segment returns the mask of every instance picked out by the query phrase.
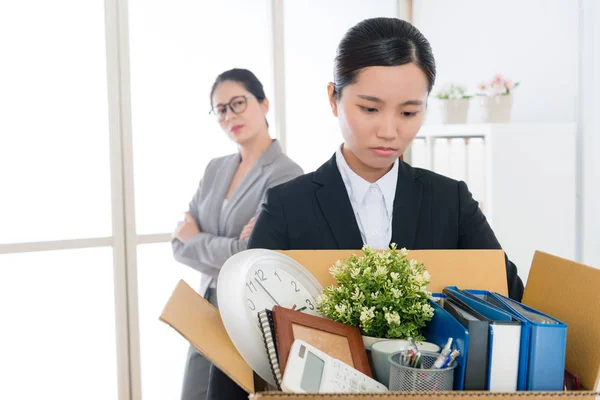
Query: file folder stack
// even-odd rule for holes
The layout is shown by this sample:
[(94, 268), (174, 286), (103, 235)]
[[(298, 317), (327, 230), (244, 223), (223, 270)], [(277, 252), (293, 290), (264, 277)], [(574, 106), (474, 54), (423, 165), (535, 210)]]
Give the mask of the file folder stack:
[[(466, 359), (465, 378), (465, 390), (513, 391), (517, 390), (558, 391), (563, 389), (566, 346), (566, 325), (556, 319), (497, 293), (478, 290), (461, 290), (456, 287), (449, 286), (442, 291), (447, 297), (443, 302), (443, 307), (469, 331), (470, 343)], [(485, 380), (482, 376), (482, 371), (486, 371)]]
[(525, 354), (521, 354), (520, 364), (521, 368), (520, 372), (521, 378), (518, 390), (549, 391), (556, 391), (563, 390), (566, 347), (567, 325), (552, 317), (497, 293), (482, 291), (471, 290), (467, 293), (504, 309), (520, 321), (522, 325), (521, 345), (526, 348)]
[(452, 300), (483, 322), (487, 322), (488, 328), (488, 344), (487, 353), (485, 348), (478, 350), (487, 356), (487, 369), (485, 390), (500, 392), (509, 392), (517, 390), (520, 353), (521, 323), (508, 313), (497, 308), (483, 301), (472, 298), (462, 291), (454, 287), (446, 287), (443, 292)]

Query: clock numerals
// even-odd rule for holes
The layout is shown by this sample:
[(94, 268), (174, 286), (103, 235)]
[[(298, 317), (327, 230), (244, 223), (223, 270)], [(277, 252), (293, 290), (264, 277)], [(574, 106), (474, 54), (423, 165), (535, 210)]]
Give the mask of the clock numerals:
[(297, 282), (293, 281), (291, 281), (291, 284), (294, 288), (295, 292), (300, 292), (300, 288), (299, 290)]
[(301, 279), (294, 276), (283, 269), (262, 266), (249, 272), (247, 276), (245, 285), (247, 306), (250, 313), (255, 313), (256, 309), (270, 308), (275, 305), (293, 309), (297, 311), (311, 314), (315, 314), (317, 309), (317, 304), (306, 288), (302, 283)]
[(256, 277), (261, 281), (265, 281), (268, 279), (265, 276), (264, 271), (261, 269), (259, 269), (255, 271), (255, 273)]
[(308, 299), (306, 299), (306, 304), (307, 302), (308, 307), (310, 310), (314, 310), (315, 308), (311, 301)]

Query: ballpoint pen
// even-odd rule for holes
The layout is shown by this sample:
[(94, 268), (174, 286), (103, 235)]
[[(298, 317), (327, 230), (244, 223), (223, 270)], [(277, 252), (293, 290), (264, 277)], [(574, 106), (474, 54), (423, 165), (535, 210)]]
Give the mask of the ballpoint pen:
[(422, 364), (422, 356), (420, 352), (421, 351), (417, 351), (412, 367), (415, 368), (421, 368)]
[(441, 368), (445, 368), (451, 365), (452, 363), (460, 354), (459, 350), (456, 349), (452, 351), (452, 352), (447, 358), (446, 362), (443, 364)]
[(420, 360), (421, 356), (417, 346), (416, 345), (413, 339), (409, 337), (408, 339), (409, 343), (406, 348), (405, 351), (406, 357), (404, 366), (414, 367), (418, 356)]
[(443, 349), (431, 368), (433, 368), (440, 369), (446, 362), (449, 358), (451, 351), (451, 347), (453, 339), (454, 338), (450, 337), (447, 342)]

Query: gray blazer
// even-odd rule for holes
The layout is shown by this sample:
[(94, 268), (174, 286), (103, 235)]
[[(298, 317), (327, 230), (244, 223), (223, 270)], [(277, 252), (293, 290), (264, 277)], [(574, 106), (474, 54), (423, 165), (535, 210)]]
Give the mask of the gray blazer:
[(222, 206), (234, 174), (241, 160), (239, 153), (214, 159), (209, 163), (195, 195), (189, 205), (189, 210), (198, 224), (200, 233), (192, 238), (185, 244), (175, 238), (172, 241), (173, 254), (176, 260), (197, 270), (202, 273), (200, 292), (203, 296), (212, 281), (217, 279), (221, 267), (230, 256), (247, 248), (248, 239), (239, 239), (242, 230), (252, 217), (258, 215), (268, 189), (292, 179), (303, 174), (302, 169), (282, 152), (279, 142), (275, 139), (270, 147), (266, 150), (232, 193), (223, 209)]

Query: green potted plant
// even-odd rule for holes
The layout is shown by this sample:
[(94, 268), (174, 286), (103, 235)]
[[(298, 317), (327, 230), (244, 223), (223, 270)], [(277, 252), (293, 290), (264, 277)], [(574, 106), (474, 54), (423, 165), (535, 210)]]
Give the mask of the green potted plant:
[(388, 250), (378, 252), (367, 246), (363, 247), (363, 256), (352, 255), (344, 260), (339, 260), (330, 268), (330, 272), (336, 279), (338, 285), (326, 287), (317, 300), (318, 310), (327, 318), (349, 325), (359, 327), (366, 347), (379, 340), (394, 338), (405, 339), (411, 337), (418, 341), (423, 341), (420, 331), (433, 316), (433, 309), (429, 303), (430, 293), (427, 289), (429, 274), (422, 263), (408, 259), (406, 249), (396, 250), (396, 245), (392, 244)]
[(466, 94), (466, 89), (464, 86), (451, 83), (446, 85), (436, 93), (436, 98), (441, 101), (442, 111), (442, 123), (455, 124), (466, 123), (470, 103), (471, 95)]
[(513, 102), (513, 90), (519, 86), (519, 82), (514, 82), (511, 80), (503, 78), (501, 74), (496, 74), (493, 79), (488, 82), (481, 82), (478, 86), (478, 92), (477, 94), (480, 99), (480, 105), (482, 108), (482, 121), (486, 123), (505, 123), (510, 121)]

